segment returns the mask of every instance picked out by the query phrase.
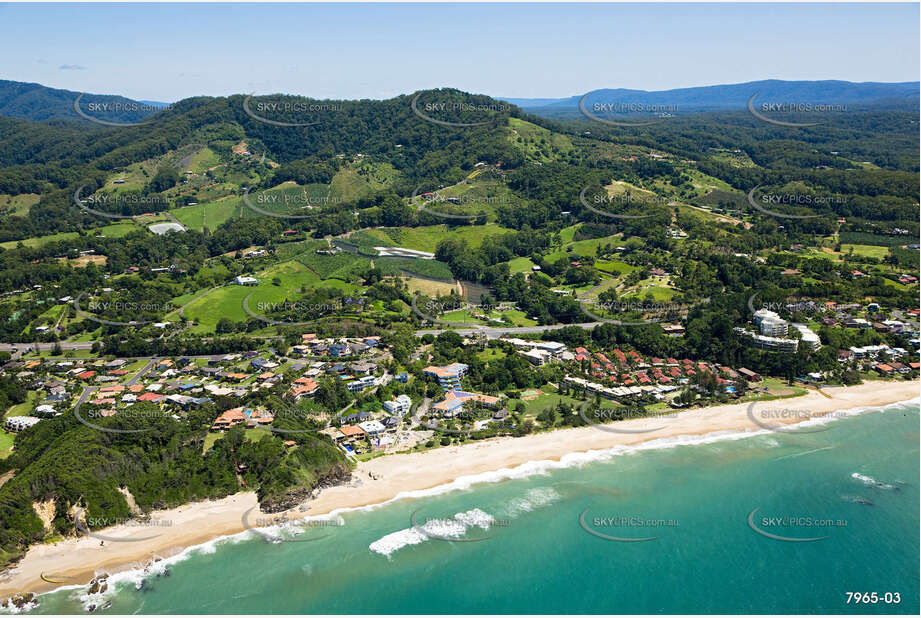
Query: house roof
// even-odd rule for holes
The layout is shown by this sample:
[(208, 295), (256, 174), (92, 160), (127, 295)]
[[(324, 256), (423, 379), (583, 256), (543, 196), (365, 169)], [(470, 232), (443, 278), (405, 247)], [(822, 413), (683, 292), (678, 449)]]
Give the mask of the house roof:
[(358, 437), (366, 435), (366, 433), (361, 427), (354, 425), (344, 425), (338, 429), (347, 437)]

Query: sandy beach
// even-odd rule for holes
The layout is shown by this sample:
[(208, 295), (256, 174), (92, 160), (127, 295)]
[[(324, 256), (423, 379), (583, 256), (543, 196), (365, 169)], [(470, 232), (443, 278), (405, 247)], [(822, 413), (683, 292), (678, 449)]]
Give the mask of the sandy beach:
[[(765, 431), (751, 419), (747, 403), (688, 410), (666, 417), (629, 420), (607, 426), (634, 433), (618, 433), (590, 426), (537, 434), (519, 438), (500, 438), (433, 450), (425, 453), (388, 455), (358, 465), (351, 484), (322, 490), (303, 513), (294, 508), (286, 516), (318, 516), (340, 509), (380, 504), (405, 493), (445, 485), (460, 478), (517, 467), (532, 461), (560, 460), (565, 455), (681, 436), (696, 436), (716, 432)], [(98, 571), (113, 573), (138, 566), (157, 557), (169, 557), (191, 546), (244, 531), (243, 515), (258, 505), (254, 492), (246, 492), (220, 500), (192, 504), (152, 514), (152, 520), (170, 524), (155, 526), (118, 526), (96, 532), (108, 538), (141, 539), (130, 542), (112, 542), (84, 536), (51, 544), (34, 546), (16, 566), (3, 573), (0, 582), (0, 599), (19, 592), (44, 592), (66, 585), (86, 584)], [(920, 382), (872, 382), (853, 387), (832, 387), (798, 397), (754, 404), (754, 417), (771, 425), (804, 421), (803, 413), (816, 417), (854, 408), (874, 407), (918, 398)], [(269, 518), (256, 508), (249, 513), (248, 520), (255, 527), (258, 519)], [(43, 581), (42, 574), (56, 583)]]

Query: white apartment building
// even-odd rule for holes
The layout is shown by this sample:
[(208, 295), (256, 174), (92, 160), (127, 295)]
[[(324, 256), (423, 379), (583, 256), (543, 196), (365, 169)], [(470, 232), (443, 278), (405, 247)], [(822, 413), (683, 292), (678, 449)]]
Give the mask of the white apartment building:
[(386, 411), (391, 414), (396, 414), (403, 415), (409, 412), (411, 408), (412, 402), (411, 398), (404, 394), (397, 396), (395, 400), (383, 402), (383, 406)]
[(801, 333), (801, 340), (803, 344), (811, 350), (817, 350), (821, 345), (820, 337), (813, 331), (804, 324), (798, 323), (793, 323), (790, 325)]
[(788, 334), (788, 322), (780, 317), (776, 312), (765, 309), (760, 309), (754, 313), (753, 323), (758, 326), (762, 335), (773, 337), (778, 337)]

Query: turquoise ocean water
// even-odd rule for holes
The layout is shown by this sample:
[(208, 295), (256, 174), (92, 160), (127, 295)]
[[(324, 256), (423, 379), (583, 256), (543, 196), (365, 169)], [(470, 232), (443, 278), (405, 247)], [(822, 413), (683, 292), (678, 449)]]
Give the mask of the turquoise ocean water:
[[(483, 477), (466, 487), (398, 500), (377, 508), (341, 513), (324, 525), (270, 532), (297, 541), (272, 543), (250, 533), (202, 546), (168, 562), (169, 575), (120, 574), (107, 594), (89, 598), (85, 588), (60, 590), (43, 596), (33, 613), (80, 613), (90, 604), (112, 604), (96, 613), (676, 613), (919, 613), (919, 406), (913, 401), (808, 427), (810, 434), (766, 433), (740, 438), (726, 436), (656, 442), (641, 448), (566, 457), (560, 465), (541, 462)], [(847, 604), (848, 592), (878, 593), (878, 604)], [(780, 540), (766, 535), (795, 539), (824, 538), (814, 541)]]

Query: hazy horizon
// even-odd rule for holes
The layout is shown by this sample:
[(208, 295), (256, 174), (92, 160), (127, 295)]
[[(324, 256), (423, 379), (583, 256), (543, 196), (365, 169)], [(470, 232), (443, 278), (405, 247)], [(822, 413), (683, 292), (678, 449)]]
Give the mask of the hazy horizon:
[(0, 42), (0, 77), (81, 92), (122, 95), (137, 100), (172, 102), (193, 96), (286, 93), (321, 99), (385, 99), (423, 89), (450, 87), (500, 98), (564, 98), (606, 87), (656, 91), (775, 79), (788, 81), (915, 82), (919, 73), (918, 4), (544, 4), (524, 6), (513, 4), (266, 4), (130, 4), (0, 4), (3, 22), (15, 26)]

